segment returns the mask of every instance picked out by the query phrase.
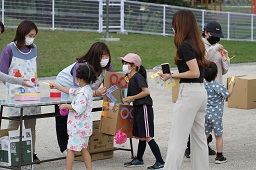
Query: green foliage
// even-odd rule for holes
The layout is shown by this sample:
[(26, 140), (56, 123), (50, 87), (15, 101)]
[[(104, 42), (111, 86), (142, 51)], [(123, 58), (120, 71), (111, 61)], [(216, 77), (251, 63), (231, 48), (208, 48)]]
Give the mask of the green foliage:
[(161, 4), (165, 4), (179, 6), (188, 7), (190, 6), (190, 2), (186, 0), (139, 0), (137, 1), (145, 2), (154, 3)]
[[(38, 71), (39, 77), (55, 76), (64, 68), (76, 61), (76, 58), (85, 54), (93, 43), (102, 40), (98, 39), (104, 37), (104, 34), (84, 32), (66, 31), (60, 31), (40, 30), (35, 40), (35, 43), (38, 48)], [(142, 57), (143, 65), (146, 69), (151, 69), (155, 66), (166, 62), (170, 63), (171, 67), (175, 67), (173, 60), (176, 49), (173, 42), (173, 37), (167, 37), (156, 35), (132, 34), (125, 35), (123, 34), (113, 34), (109, 35), (115, 38), (120, 38), (120, 41), (116, 42), (105, 41), (111, 52), (112, 61), (115, 71), (119, 71), (122, 69), (121, 62), (117, 58), (131, 52), (139, 54)], [(227, 41), (222, 40), (221, 43), (229, 52), (229, 57), (235, 56), (231, 61), (231, 63), (256, 62), (254, 55), (256, 53), (255, 42)], [(8, 29), (8, 27), (1, 37), (0, 49), (3, 49), (14, 37), (15, 33), (15, 29)]]

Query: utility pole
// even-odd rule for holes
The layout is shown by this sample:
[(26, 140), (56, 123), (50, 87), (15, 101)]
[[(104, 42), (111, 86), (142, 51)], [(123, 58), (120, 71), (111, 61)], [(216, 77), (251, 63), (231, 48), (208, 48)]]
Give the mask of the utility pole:
[(106, 39), (110, 38), (109, 35), (109, 0), (106, 0), (106, 30), (105, 37)]
[(106, 18), (105, 16), (106, 20), (106, 23), (105, 21), (106, 25), (106, 27), (105, 31), (106, 29), (105, 36), (104, 38), (100, 38), (100, 40), (109, 41), (120, 41), (120, 39), (118, 38), (114, 38), (110, 37), (109, 32), (109, 3), (110, 5), (109, 0), (106, 0)]

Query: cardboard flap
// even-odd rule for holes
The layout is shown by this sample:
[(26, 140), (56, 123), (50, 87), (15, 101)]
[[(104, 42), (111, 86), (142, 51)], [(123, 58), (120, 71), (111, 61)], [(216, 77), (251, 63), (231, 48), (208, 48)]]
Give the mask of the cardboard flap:
[(249, 80), (255, 80), (256, 79), (256, 75), (249, 75), (245, 76), (239, 77), (240, 79)]
[(0, 137), (7, 136), (8, 136), (8, 132), (16, 129), (3, 129), (1, 130), (0, 131)]
[[(106, 71), (105, 77), (104, 80), (104, 88), (105, 86), (108, 90), (111, 86), (117, 86), (117, 89), (112, 92), (111, 93), (116, 100), (115, 104), (116, 103), (123, 103), (122, 100), (121, 89), (126, 88), (127, 88), (128, 84), (125, 79), (125, 74), (121, 73), (113, 72)], [(106, 96), (104, 96), (103, 99), (105, 101), (111, 102), (111, 100)]]

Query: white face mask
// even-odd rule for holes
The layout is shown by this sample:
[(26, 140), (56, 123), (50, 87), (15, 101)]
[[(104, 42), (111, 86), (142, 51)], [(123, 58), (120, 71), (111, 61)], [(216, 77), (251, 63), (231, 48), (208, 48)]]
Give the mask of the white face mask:
[(130, 69), (129, 71), (128, 65), (123, 65), (122, 69), (125, 74), (129, 74), (131, 71)]
[(30, 45), (33, 44), (34, 40), (34, 38), (29, 38), (25, 37), (25, 41), (26, 45)]
[(102, 68), (106, 67), (109, 61), (109, 59), (102, 59), (100, 62), (100, 64)]

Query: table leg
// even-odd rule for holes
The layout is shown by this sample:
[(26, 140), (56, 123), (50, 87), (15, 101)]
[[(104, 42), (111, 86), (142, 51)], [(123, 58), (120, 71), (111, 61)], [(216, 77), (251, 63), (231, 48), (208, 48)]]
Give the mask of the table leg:
[(1, 105), (0, 116), (0, 128), (1, 130), (2, 117), (3, 109), (3, 105)]
[(130, 143), (131, 153), (131, 157), (133, 160), (134, 156), (133, 147), (132, 138), (130, 138)]
[(22, 148), (22, 129), (23, 115), (23, 109), (21, 106), (20, 113), (20, 121), (19, 119), (20, 123), (20, 135), (19, 142), (20, 140), (19, 146), (20, 144), (19, 151), (19, 164), (18, 169), (21, 170), (21, 165), (23, 161)]

